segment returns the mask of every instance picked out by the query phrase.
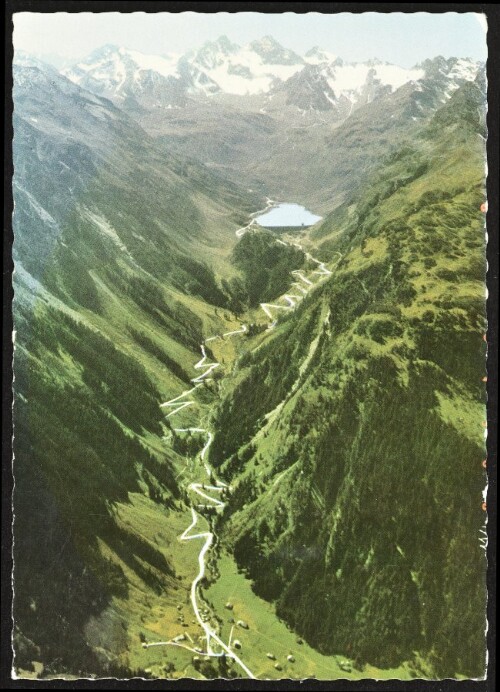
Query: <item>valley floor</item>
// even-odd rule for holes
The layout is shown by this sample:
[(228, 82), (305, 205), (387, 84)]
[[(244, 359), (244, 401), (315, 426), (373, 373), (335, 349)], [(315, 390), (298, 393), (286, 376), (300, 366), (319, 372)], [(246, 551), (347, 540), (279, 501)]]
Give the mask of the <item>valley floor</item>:
[[(333, 679), (410, 679), (417, 676), (416, 671), (406, 664), (397, 669), (383, 670), (366, 666), (360, 671), (344, 656), (325, 656), (311, 647), (296, 634), (277, 616), (273, 605), (255, 594), (250, 580), (238, 569), (233, 557), (221, 548), (220, 539), (216, 531), (225, 500), (231, 493), (232, 488), (217, 478), (206, 460), (214, 434), (203, 426), (208, 413), (204, 412), (196, 426), (172, 427), (175, 435), (196, 436), (202, 446), (195, 458), (178, 474), (183, 476), (186, 499), (190, 502), (191, 512), (184, 515), (184, 521), (189, 523), (179, 535), (179, 555), (199, 566), (188, 569), (192, 577), (189, 593), (169, 614), (177, 613), (176, 623), (165, 629), (168, 614), (145, 627), (147, 634), (132, 656), (133, 662), (153, 677), (231, 678), (242, 677), (262, 679), (302, 678)], [(201, 359), (192, 366), (197, 373), (192, 379), (192, 387), (161, 405), (171, 425), (185, 409), (198, 407), (197, 390), (211, 380), (220, 363), (207, 355), (208, 343), (221, 360), (231, 339), (244, 336), (248, 328), (245, 323), (237, 328), (231, 325), (226, 332), (206, 338), (200, 347)], [(261, 311), (270, 322), (267, 327), (268, 332), (276, 327), (279, 315), (294, 308), (304, 296), (332, 272), (324, 263), (305, 251), (305, 257), (312, 269), (291, 272), (292, 288), (271, 304), (260, 304)], [(276, 239), (277, 243), (293, 245), (303, 251), (302, 245), (295, 239)], [(236, 232), (239, 237), (251, 229), (252, 223)], [(170, 639), (159, 639), (158, 634), (171, 631)]]

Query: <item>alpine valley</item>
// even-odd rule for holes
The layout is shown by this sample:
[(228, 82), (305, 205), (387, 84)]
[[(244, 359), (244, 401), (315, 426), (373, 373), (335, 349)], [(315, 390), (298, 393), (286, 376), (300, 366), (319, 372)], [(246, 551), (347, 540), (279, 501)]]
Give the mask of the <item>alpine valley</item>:
[[(62, 71), (18, 50), (14, 59), (14, 462), (14, 671), (19, 678), (171, 678), (343, 679), (482, 678), (486, 666), (484, 521), (485, 303), (484, 163), (486, 134), (484, 65), (462, 58), (432, 58), (407, 70), (378, 60), (352, 65), (318, 47), (301, 56), (268, 36), (241, 47), (224, 36), (184, 55), (148, 55), (109, 44)], [(284, 201), (299, 203), (321, 218), (313, 224), (260, 226), (259, 216)]]

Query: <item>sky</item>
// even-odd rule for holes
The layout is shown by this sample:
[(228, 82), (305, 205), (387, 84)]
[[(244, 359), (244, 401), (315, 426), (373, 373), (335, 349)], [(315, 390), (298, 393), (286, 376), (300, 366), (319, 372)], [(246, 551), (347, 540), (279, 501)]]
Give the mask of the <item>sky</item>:
[(44, 58), (58, 67), (78, 60), (105, 44), (113, 44), (152, 54), (184, 53), (224, 34), (234, 43), (243, 44), (270, 34), (284, 46), (302, 54), (316, 45), (339, 56), (346, 62), (361, 62), (375, 58), (409, 68), (427, 58), (439, 55), (486, 60), (486, 20), (484, 15), (473, 13), (455, 13), (433, 14), (421, 12), (408, 14), (396, 12), (386, 14), (373, 12), (358, 14), (342, 13), (336, 14), (296, 13), (267, 14), (250, 12), (230, 13), (128, 13), (32, 13), (14, 13), (14, 50), (23, 50)]

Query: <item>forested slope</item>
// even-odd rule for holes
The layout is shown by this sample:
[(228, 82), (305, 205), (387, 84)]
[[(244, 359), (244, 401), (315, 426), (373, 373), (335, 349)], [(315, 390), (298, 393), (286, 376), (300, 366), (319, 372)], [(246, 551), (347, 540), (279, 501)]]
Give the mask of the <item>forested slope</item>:
[(234, 382), (217, 412), (211, 458), (236, 488), (226, 511), (225, 540), (261, 595), (276, 601), (278, 614), (323, 652), (343, 652), (362, 666), (367, 663), (387, 668), (412, 660), (422, 674), (432, 677), (483, 676), (485, 665), (485, 558), (478, 539), (485, 518), (482, 508), (485, 402), (484, 218), (479, 209), (484, 197), (484, 94), (479, 84), (469, 84), (459, 90), (420, 132), (384, 161), (370, 182), (325, 220), (315, 233), (322, 255), (339, 261), (332, 276), (278, 326), (272, 340), (240, 361)]
[(128, 661), (129, 648), (140, 648), (136, 630), (161, 594), (164, 604), (180, 586), (175, 563), (176, 516), (185, 511), (174, 474), (178, 456), (161, 440), (170, 427), (159, 404), (186, 386), (204, 329), (216, 306), (227, 306), (229, 297), (221, 289), (220, 276), (234, 272), (230, 262), (236, 224), (258, 201), (196, 163), (169, 156), (131, 119), (105, 99), (90, 94), (44, 66), (15, 68), (14, 112), (14, 291), (15, 354), (14, 461), (15, 487), (14, 599), (16, 667), (29, 672), (34, 661), (44, 664), (44, 675), (67, 673), (77, 675), (105, 674), (130, 676), (136, 670)]

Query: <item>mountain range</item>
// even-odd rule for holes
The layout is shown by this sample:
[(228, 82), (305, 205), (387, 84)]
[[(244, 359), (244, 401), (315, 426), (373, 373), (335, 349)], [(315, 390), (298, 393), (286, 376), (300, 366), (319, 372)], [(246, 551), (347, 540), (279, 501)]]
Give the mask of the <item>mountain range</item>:
[[(331, 207), (332, 193), (339, 202), (346, 191), (358, 183), (361, 159), (363, 172), (377, 163), (378, 154), (371, 160), (377, 141), (386, 148), (413, 122), (424, 121), (462, 85), (475, 79), (481, 65), (469, 59), (436, 57), (408, 70), (374, 59), (364, 63), (350, 64), (318, 47), (301, 56), (283, 47), (270, 36), (241, 47), (222, 37), (184, 55), (146, 55), (118, 46), (106, 45), (73, 66), (62, 70), (63, 75), (85, 90), (108, 99), (138, 122), (141, 127), (181, 158), (195, 159), (261, 195), (284, 199), (300, 195), (302, 200), (323, 212)], [(308, 172), (313, 163), (327, 184), (318, 187)], [(366, 147), (367, 131), (373, 143)], [(14, 61), (30, 59), (20, 54)]]
[[(318, 677), (328, 679), (481, 677), (484, 673), (485, 558), (481, 548), (484, 439), (484, 214), (485, 81), (483, 67), (467, 59), (436, 57), (408, 70), (376, 61), (352, 66), (316, 47), (302, 57), (268, 37), (241, 48), (223, 37), (183, 56), (148, 56), (109, 44), (63, 72), (16, 51), (14, 70), (15, 398), (14, 648), (16, 670), (21, 677), (213, 678), (242, 676), (235, 658), (204, 658), (206, 627), (213, 627), (261, 679)], [(265, 230), (253, 220), (272, 199), (299, 201), (324, 217), (311, 228)], [(185, 538), (195, 515), (211, 545)], [(271, 325), (260, 304), (280, 306)], [(194, 588), (202, 612), (192, 611)], [(207, 504), (217, 492), (219, 512)]]
[[(230, 42), (226, 36), (221, 36), (216, 41), (207, 43), (198, 50), (182, 55), (147, 55), (121, 47), (109, 45), (95, 51), (74, 66), (64, 69), (63, 74), (76, 84), (122, 103), (135, 99), (139, 105), (171, 108), (186, 104), (188, 97), (212, 96), (226, 94), (240, 96), (266, 95), (269, 102), (276, 93), (286, 92), (287, 103), (305, 111), (310, 109), (323, 111), (344, 109), (343, 114), (386, 93), (391, 93), (405, 84), (425, 79), (433, 69), (431, 64), (417, 66), (407, 69), (376, 60), (363, 63), (344, 63), (342, 59), (316, 47), (301, 56), (283, 47), (269, 35), (244, 47)], [(453, 59), (440, 64), (439, 72), (448, 80), (447, 90), (449, 94), (465, 80), (473, 80), (480, 65), (474, 61)]]

